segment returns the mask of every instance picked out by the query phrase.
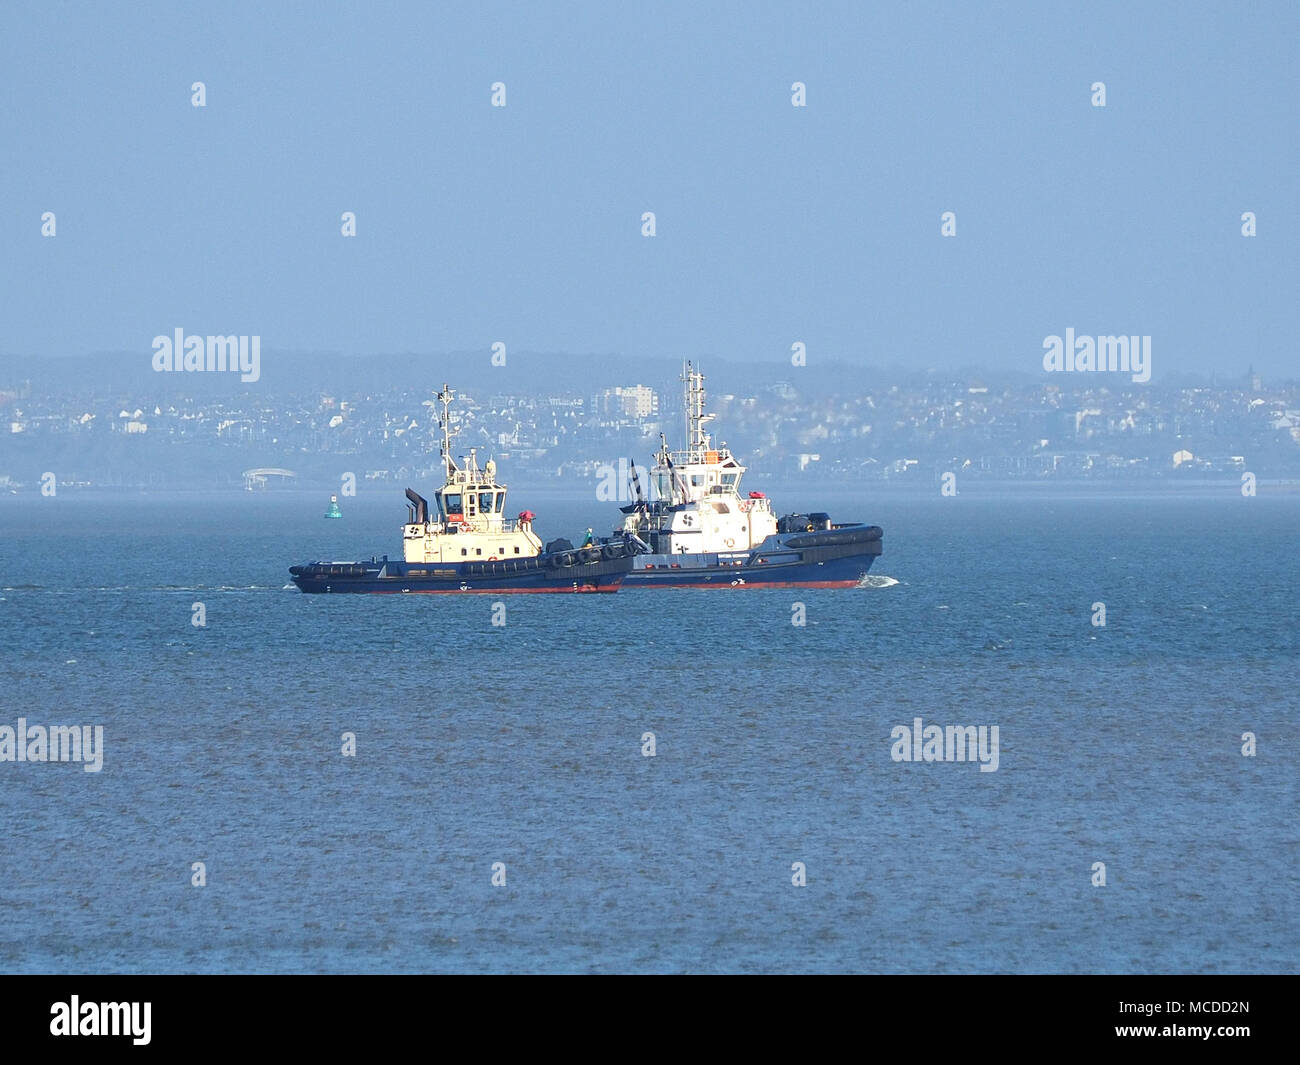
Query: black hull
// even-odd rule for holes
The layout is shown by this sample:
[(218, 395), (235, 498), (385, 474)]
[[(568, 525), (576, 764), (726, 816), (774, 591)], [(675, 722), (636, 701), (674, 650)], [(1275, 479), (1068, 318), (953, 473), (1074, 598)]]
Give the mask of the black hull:
[(293, 582), (302, 592), (310, 594), (364, 593), (369, 594), (522, 594), (616, 592), (633, 566), (633, 557), (603, 558), (598, 550), (594, 559), (582, 552), (564, 552), (527, 559), (451, 564), (402, 562), (385, 558), (359, 562), (316, 562), (289, 568)]

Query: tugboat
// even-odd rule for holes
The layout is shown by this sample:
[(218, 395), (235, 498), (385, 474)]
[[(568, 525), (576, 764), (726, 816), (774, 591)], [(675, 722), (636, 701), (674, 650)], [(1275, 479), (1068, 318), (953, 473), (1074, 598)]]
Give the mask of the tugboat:
[(615, 532), (632, 538), (643, 547), (625, 584), (626, 588), (739, 587), (854, 587), (863, 582), (875, 557), (882, 553), (882, 528), (860, 523), (834, 524), (826, 513), (792, 514), (777, 518), (764, 492), (739, 493), (745, 469), (723, 443), (715, 447), (704, 427), (715, 416), (704, 413), (704, 375), (687, 362), (684, 374), (688, 442), (685, 451), (670, 451), (662, 433), (650, 484), (657, 499), (649, 500), (633, 463), (632, 482), (636, 502), (621, 509), (625, 517)]
[(337, 496), (332, 495), (326, 512), (323, 516), (327, 519), (341, 519), (343, 516), (338, 504)]
[(601, 541), (594, 540), (577, 549), (565, 538), (543, 545), (533, 529), (534, 512), (524, 510), (513, 520), (504, 518), (507, 487), (496, 480), (496, 463), (490, 459), (480, 470), (474, 448), (459, 464), (452, 458), (450, 407), (454, 393), (447, 385), (436, 395), (442, 406), (441, 425), (445, 484), (434, 494), (435, 508), (423, 497), (407, 487), (407, 520), (403, 526), (403, 559), (380, 558), (356, 562), (320, 561), (289, 567), (293, 582), (305, 593), (427, 593), (478, 594), (589, 592), (615, 592), (631, 569), (638, 546), (633, 539), (620, 535)]

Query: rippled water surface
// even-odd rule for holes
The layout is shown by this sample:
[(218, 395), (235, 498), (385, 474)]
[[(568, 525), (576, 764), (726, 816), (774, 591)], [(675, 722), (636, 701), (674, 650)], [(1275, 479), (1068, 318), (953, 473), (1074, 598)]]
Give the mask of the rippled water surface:
[[(780, 503), (883, 524), (886, 544), (871, 586), (853, 590), (701, 590), (506, 597), (506, 625), (494, 628), (489, 597), (305, 596), (285, 586), (290, 563), (398, 552), (399, 493), (344, 499), (344, 521), (323, 521), (324, 499), (302, 493), (18, 496), (0, 499), (0, 724), (102, 724), (105, 766), (0, 762), (0, 968), (6, 971), (1293, 971), (1300, 949), (1296, 784), (1300, 498), (1244, 500), (1230, 489), (1193, 498), (1024, 496), (785, 498)], [(999, 767), (892, 761), (890, 730), (919, 716), (925, 723), (999, 726)], [(544, 538), (579, 534), (609, 507), (586, 499), (529, 498)], [(1242, 757), (1242, 733), (1257, 735), (1258, 755)], [(343, 732), (356, 734), (356, 757), (341, 756)], [(196, 861), (206, 863), (207, 886), (190, 886)], [(807, 887), (792, 885), (792, 863), (805, 863)], [(1106, 863), (1106, 887), (1092, 886), (1094, 862)], [(1105, 603), (1107, 626), (1092, 626), (1093, 603)], [(642, 756), (643, 733), (654, 732), (657, 755)], [(201, 601), (207, 627), (190, 624)]]

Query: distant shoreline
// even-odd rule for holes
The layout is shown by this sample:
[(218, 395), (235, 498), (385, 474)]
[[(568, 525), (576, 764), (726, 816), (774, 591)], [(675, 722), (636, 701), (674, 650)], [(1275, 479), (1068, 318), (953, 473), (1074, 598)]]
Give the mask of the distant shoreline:
[[(1022, 480), (988, 480), (967, 478), (961, 483), (956, 497), (1073, 495), (1078, 496), (1140, 496), (1151, 498), (1202, 495), (1240, 497), (1240, 482), (1235, 478), (1190, 481), (1147, 478), (1139, 481), (1099, 480), (1058, 480), (1049, 482)], [(58, 485), (58, 496), (132, 495), (139, 496), (216, 495), (259, 498), (268, 497), (301, 498), (337, 494), (338, 484), (323, 483), (316, 485), (276, 486), (250, 491), (240, 486), (154, 486)], [(828, 498), (874, 496), (919, 498), (940, 497), (939, 483), (860, 482), (851, 484), (805, 483), (770, 484), (766, 494), (777, 500), (787, 496), (824, 496)], [(595, 484), (534, 482), (517, 479), (511, 487), (529, 494), (576, 499), (589, 498), (603, 506), (618, 507), (628, 501), (595, 500)], [(1258, 480), (1258, 497), (1300, 495), (1300, 479)], [(400, 500), (402, 486), (395, 482), (364, 486), (350, 502), (372, 501), (391, 496)], [(36, 485), (0, 491), (0, 506), (5, 500), (43, 499)], [(339, 501), (346, 507), (347, 499)]]

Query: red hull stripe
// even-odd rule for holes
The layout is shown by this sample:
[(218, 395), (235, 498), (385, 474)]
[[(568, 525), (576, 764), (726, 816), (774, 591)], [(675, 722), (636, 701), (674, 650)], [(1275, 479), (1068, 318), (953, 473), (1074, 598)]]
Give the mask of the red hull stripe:
[(624, 585), (625, 590), (696, 588), (727, 589), (810, 588), (849, 588), (858, 586), (859, 580), (855, 578), (842, 580), (776, 582), (772, 581), (752, 582), (734, 585), (724, 580), (691, 583), (679, 582), (661, 582), (639, 579)]

